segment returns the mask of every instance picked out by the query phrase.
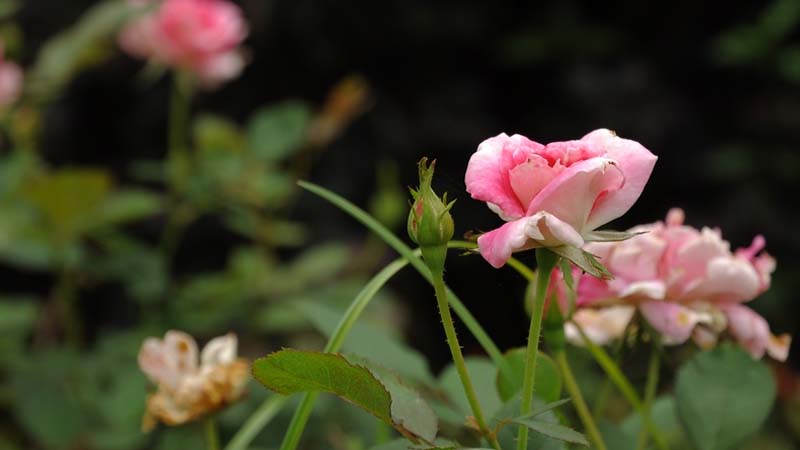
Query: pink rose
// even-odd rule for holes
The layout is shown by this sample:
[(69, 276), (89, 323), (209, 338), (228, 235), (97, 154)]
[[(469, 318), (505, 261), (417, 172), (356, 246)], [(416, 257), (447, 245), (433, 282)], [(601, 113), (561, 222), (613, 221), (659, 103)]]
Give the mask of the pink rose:
[(4, 107), (13, 104), (19, 97), (21, 93), (23, 85), (24, 77), (22, 69), (15, 63), (5, 60), (4, 55), (4, 44), (0, 40), (0, 107)]
[(485, 201), (489, 207), (508, 223), (479, 237), (478, 243), (481, 254), (494, 267), (502, 267), (513, 252), (538, 247), (555, 247), (565, 245), (583, 247), (587, 233), (624, 214), (639, 197), (651, 173), (657, 158), (639, 143), (617, 137), (611, 130), (601, 129), (587, 134), (581, 140), (551, 143), (545, 146), (520, 135), (509, 136), (502, 134), (484, 141), (470, 159), (465, 178), (467, 190), (474, 199)]
[(777, 359), (785, 360), (791, 338), (787, 334), (777, 338), (771, 334), (765, 320), (741, 304), (752, 300), (769, 288), (776, 262), (767, 254), (762, 252), (766, 242), (762, 236), (757, 236), (750, 247), (731, 252), (729, 243), (723, 239), (719, 230), (706, 228), (700, 230), (684, 225), (684, 212), (678, 209), (669, 211), (666, 221), (635, 227), (628, 231), (644, 233), (622, 242), (592, 243), (586, 245), (584, 249), (598, 256), (600, 260), (614, 276), (613, 280), (601, 280), (575, 272), (577, 297), (576, 303), (579, 308), (601, 308), (617, 304), (636, 305), (649, 324), (662, 334), (665, 344), (680, 344), (692, 338), (703, 347), (715, 344), (717, 334), (727, 329), (754, 357), (759, 358), (766, 352)]
[(162, 64), (194, 72), (204, 84), (212, 86), (236, 77), (244, 67), (244, 58), (238, 48), (247, 35), (248, 31), (242, 12), (236, 4), (224, 0), (164, 0), (155, 10), (135, 19), (125, 27), (120, 36), (120, 46), (133, 56), (154, 60)]

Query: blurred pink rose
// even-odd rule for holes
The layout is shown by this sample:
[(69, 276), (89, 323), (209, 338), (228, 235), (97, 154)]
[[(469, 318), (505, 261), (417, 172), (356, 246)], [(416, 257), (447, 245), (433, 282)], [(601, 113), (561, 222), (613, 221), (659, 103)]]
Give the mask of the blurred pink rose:
[(760, 358), (766, 352), (776, 359), (785, 360), (790, 342), (788, 334), (777, 338), (771, 334), (765, 320), (750, 309), (740, 304), (752, 300), (768, 289), (775, 266), (775, 260), (763, 251), (765, 239), (757, 235), (750, 247), (732, 252), (718, 229), (703, 228), (699, 230), (685, 225), (683, 210), (674, 209), (669, 212), (666, 221), (635, 227), (628, 231), (644, 233), (622, 242), (590, 243), (585, 246), (586, 250), (596, 255), (614, 276), (613, 280), (604, 281), (575, 271), (578, 308), (600, 308), (620, 304), (635, 305), (652, 327), (661, 333), (666, 344), (680, 344), (692, 337), (699, 345), (706, 347), (714, 344), (719, 333), (727, 329), (754, 358)]
[(22, 69), (16, 63), (5, 60), (4, 53), (4, 44), (0, 40), (0, 107), (4, 107), (13, 104), (19, 97), (21, 93), (23, 85), (24, 77)]
[(165, 0), (127, 25), (120, 35), (120, 44), (124, 50), (136, 57), (153, 60), (171, 67), (189, 70), (196, 74), (201, 82), (208, 86), (213, 86), (236, 77), (240, 74), (245, 64), (244, 58), (238, 47), (247, 35), (248, 31), (241, 9), (233, 3), (225, 0)]
[(657, 158), (639, 143), (617, 137), (611, 130), (600, 129), (587, 134), (581, 140), (551, 143), (545, 146), (520, 135), (508, 136), (504, 133), (484, 141), (470, 159), (465, 178), (467, 190), (474, 199), (485, 201), (490, 208), (508, 223), (479, 237), (478, 244), (482, 255), (494, 267), (502, 267), (513, 252), (538, 247), (554, 247), (564, 245), (582, 247), (587, 233), (624, 214), (639, 197), (652, 171)]

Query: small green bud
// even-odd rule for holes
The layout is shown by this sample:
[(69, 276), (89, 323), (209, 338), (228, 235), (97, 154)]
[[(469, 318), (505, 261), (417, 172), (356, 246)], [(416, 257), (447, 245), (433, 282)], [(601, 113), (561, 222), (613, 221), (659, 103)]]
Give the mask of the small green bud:
[(419, 163), (419, 170), (420, 184), (417, 190), (411, 190), (413, 201), (407, 223), (408, 232), (411, 239), (421, 247), (424, 259), (433, 272), (443, 272), (447, 248), (447, 244), (452, 238), (454, 234), (454, 223), (450, 211), (455, 201), (447, 203), (447, 193), (440, 199), (431, 188), (431, 184), (434, 172), (435, 160), (428, 167), (426, 158), (422, 158)]

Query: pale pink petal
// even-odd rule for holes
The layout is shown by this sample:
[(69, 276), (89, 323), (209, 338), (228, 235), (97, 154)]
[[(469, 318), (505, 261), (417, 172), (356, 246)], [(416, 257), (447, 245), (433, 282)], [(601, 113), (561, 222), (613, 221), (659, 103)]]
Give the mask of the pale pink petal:
[(155, 338), (149, 338), (145, 340), (140, 350), (138, 357), (139, 366), (152, 382), (166, 386), (173, 389), (177, 387), (181, 379), (197, 370), (197, 347), (193, 337), (178, 331), (168, 331), (163, 340)]
[(670, 246), (665, 255), (663, 262), (668, 283), (669, 297), (673, 299), (683, 299), (701, 283), (706, 275), (709, 262), (718, 257), (725, 257), (730, 255), (730, 247), (727, 241), (722, 240), (719, 231), (703, 228), (701, 232), (690, 229), (684, 233), (683, 229), (689, 227), (674, 227), (667, 230), (667, 238), (670, 242)]
[(689, 241), (677, 252), (675, 264), (679, 266), (687, 272), (696, 276), (704, 276), (708, 262), (717, 257), (722, 257), (730, 255), (730, 246), (728, 242), (722, 239), (719, 231), (704, 227), (695, 239)]
[(498, 268), (503, 266), (514, 252), (537, 247), (553, 247), (563, 245), (571, 245), (580, 248), (584, 242), (580, 234), (568, 224), (547, 213), (541, 212), (531, 216), (522, 218), (504, 225), (497, 229), (482, 235), (478, 238), (478, 246), (482, 255), (493, 267)]
[(619, 138), (612, 131), (605, 129), (599, 129), (588, 134), (581, 139), (594, 149), (601, 149), (605, 152), (605, 156), (615, 161), (618, 167), (624, 175), (624, 185), (619, 189), (609, 189), (595, 203), (586, 225), (588, 229), (595, 229), (621, 216), (629, 210), (640, 196), (654, 168), (657, 157), (636, 141)]
[(593, 158), (573, 164), (564, 170), (545, 187), (533, 200), (528, 207), (527, 214), (531, 215), (541, 211), (545, 211), (557, 217), (561, 220), (569, 224), (580, 233), (593, 230), (586, 226), (588, 217), (597, 198), (605, 192), (618, 189), (624, 184), (624, 175), (612, 160), (604, 158)]
[[(666, 293), (666, 286), (661, 280), (651, 280), (649, 281), (638, 281), (627, 284), (626, 286), (618, 291), (618, 296), (623, 299), (636, 300), (664, 300)], [(610, 281), (610, 285), (613, 287), (616, 279)]]
[(673, 208), (668, 211), (666, 219), (666, 224), (671, 227), (684, 225), (685, 219), (685, 212), (680, 208)]
[[(614, 243), (614, 251), (602, 261), (611, 272), (617, 277), (632, 281), (652, 280), (659, 277), (659, 263), (667, 245), (666, 241), (654, 233), (649, 232), (634, 237), (625, 241)], [(639, 230), (630, 230), (635, 233)]]
[(575, 324), (579, 326), (590, 341), (598, 345), (605, 345), (618, 338), (622, 337), (635, 312), (635, 308), (631, 306), (614, 306), (597, 309), (586, 308), (577, 310), (570, 322), (565, 323), (565, 335), (567, 340), (577, 345), (583, 345), (584, 341)]
[(232, 363), (236, 359), (237, 351), (237, 339), (236, 335), (232, 333), (225, 334), (227, 335), (217, 337), (208, 342), (201, 352), (201, 366), (209, 366)]
[(759, 292), (767, 291), (771, 283), (771, 275), (775, 268), (775, 260), (767, 253), (762, 251), (766, 245), (766, 239), (761, 235), (757, 235), (749, 247), (745, 248), (741, 248), (736, 251), (736, 256), (752, 263), (753, 266), (758, 274), (760, 283)]
[(202, 63), (197, 69), (197, 74), (201, 83), (207, 88), (212, 89), (217, 87), (224, 82), (231, 80), (239, 76), (244, 69), (246, 62), (244, 56), (239, 51), (230, 51), (213, 57)]
[(540, 191), (558, 175), (564, 169), (563, 166), (558, 165), (554, 167), (549, 166), (547, 160), (537, 155), (531, 155), (528, 161), (517, 166), (509, 171), (509, 178), (511, 186), (521, 205), (526, 208)]
[(465, 176), (466, 189), (474, 199), (494, 204), (504, 220), (512, 220), (525, 216), (525, 207), (518, 198), (511, 185), (509, 172), (517, 166), (526, 162), (532, 157), (536, 157), (536, 152), (544, 146), (519, 135), (509, 136), (502, 132), (500, 135), (487, 139), (480, 144), (477, 150), (470, 159)]
[(527, 224), (527, 218), (522, 218), (506, 224), (492, 231), (485, 233), (478, 237), (477, 241), (480, 252), (484, 259), (494, 267), (499, 268), (503, 266), (511, 256), (512, 252), (523, 250), (532, 247), (528, 237), (525, 232)]
[(691, 291), (685, 294), (695, 299), (711, 301), (721, 301), (742, 302), (752, 300), (761, 292), (759, 275), (751, 264), (746, 260), (732, 256), (714, 257), (708, 262), (705, 277), (701, 278)]
[(584, 241), (579, 232), (568, 223), (547, 212), (539, 212), (527, 218), (527, 226), (525, 230), (528, 237), (536, 241), (536, 246), (545, 247), (557, 247), (563, 245), (568, 245), (579, 248), (584, 245)]
[(732, 303), (720, 305), (728, 320), (729, 330), (733, 336), (750, 354), (755, 359), (760, 359), (766, 351), (775, 359), (782, 361), (786, 360), (791, 339), (787, 334), (777, 337), (773, 336), (765, 319), (751, 309), (739, 304)]
[(699, 323), (710, 323), (712, 319), (709, 313), (698, 312), (675, 303), (663, 301), (648, 301), (640, 304), (639, 308), (644, 317), (658, 332), (662, 334), (664, 343), (668, 345), (675, 345), (683, 343), (691, 336), (695, 326)]
[(572, 140), (568, 141), (552, 142), (539, 152), (545, 158), (553, 165), (560, 164), (564, 166), (569, 166), (575, 163), (597, 157), (605, 156), (605, 150), (596, 146), (589, 145), (588, 141), (582, 140)]
[(765, 248), (766, 244), (765, 238), (761, 235), (754, 236), (754, 238), (750, 246), (746, 248), (741, 248), (736, 250), (736, 255), (741, 257), (749, 261), (751, 261)]
[(161, 339), (151, 337), (145, 340), (138, 354), (138, 363), (140, 368), (153, 383), (173, 387), (177, 386), (180, 375), (175, 371), (173, 366), (166, 360), (163, 347), (163, 343)]
[(776, 263), (775, 259), (765, 252), (758, 256), (753, 260), (753, 264), (759, 275), (760, 281), (760, 291), (762, 292), (767, 290), (771, 284), (771, 274), (776, 270)]
[(183, 332), (174, 330), (170, 330), (165, 334), (164, 343), (165, 355), (169, 360), (174, 362), (174, 366), (179, 373), (190, 374), (196, 372), (198, 368), (198, 350), (197, 345), (193, 337)]

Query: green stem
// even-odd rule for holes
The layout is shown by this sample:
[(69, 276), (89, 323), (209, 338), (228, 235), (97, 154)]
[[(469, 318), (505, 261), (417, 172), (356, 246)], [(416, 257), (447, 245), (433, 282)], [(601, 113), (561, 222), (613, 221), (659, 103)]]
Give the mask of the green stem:
[[(604, 380), (600, 390), (595, 400), (592, 410), (593, 416), (598, 417), (602, 415), (611, 392), (613, 385), (608, 377)], [(614, 361), (618, 366), (621, 359), (625, 342), (625, 334), (621, 339), (619, 339), (614, 349)]]
[[(191, 77), (187, 74), (179, 71), (174, 73), (173, 83), (170, 101), (168, 137), (168, 164), (180, 164), (185, 162), (188, 155), (188, 137), (191, 100)], [(180, 182), (185, 181), (181, 178), (169, 181)], [(176, 169), (181, 166), (169, 168)], [(181, 177), (186, 174), (180, 173)]]
[(191, 75), (177, 70), (174, 74), (169, 111), (167, 169), (167, 176), (168, 198), (169, 204), (166, 223), (162, 237), (162, 247), (168, 260), (172, 257), (177, 246), (180, 234), (186, 222), (184, 218), (185, 212), (179, 204), (179, 197), (184, 188), (189, 175), (189, 147), (188, 138), (191, 102), (192, 79)]
[(76, 292), (76, 285), (73, 272), (67, 263), (63, 263), (59, 272), (57, 281), (53, 291), (54, 301), (61, 319), (64, 333), (64, 337), (68, 345), (74, 349), (79, 348), (82, 340), (82, 327), (81, 318), (76, 306), (77, 299)]
[(630, 381), (623, 375), (619, 367), (602, 348), (593, 343), (586, 335), (580, 326), (576, 322), (576, 326), (587, 348), (609, 378), (642, 418), (644, 425), (652, 437), (657, 447), (661, 450), (668, 450), (669, 448), (663, 436), (653, 422), (650, 414), (636, 392)]
[(466, 396), (478, 426), (481, 432), (487, 439), (494, 449), (499, 450), (500, 446), (496, 438), (489, 429), (479, 402), (472, 382), (466, 367), (466, 364), (458, 340), (447, 297), (447, 290), (443, 278), (443, 273), (440, 271), (433, 274), (433, 284), (438, 307), (445, 333), (447, 342), (456, 368)]
[[(657, 388), (659, 380), (660, 362), (660, 343), (657, 336), (654, 336), (652, 350), (648, 365), (647, 380), (645, 388), (644, 401), (644, 409), (648, 415), (651, 415), (653, 401), (657, 392)], [(637, 450), (644, 450), (647, 446), (649, 434), (647, 429), (643, 428), (640, 433), (638, 439)]]
[(220, 449), (218, 433), (216, 423), (213, 417), (209, 417), (205, 419), (204, 424), (207, 446), (207, 450), (218, 450)]
[[(545, 248), (540, 248), (536, 250), (537, 267), (537, 277), (533, 310), (529, 330), (520, 409), (520, 416), (525, 416), (530, 413), (534, 390), (537, 358), (546, 296), (552, 271), (557, 264), (558, 256)], [(517, 450), (527, 450), (528, 440), (528, 427), (520, 426), (518, 434)]]
[(273, 395), (263, 402), (255, 412), (249, 417), (245, 423), (234, 436), (225, 448), (225, 450), (246, 450), (249, 445), (262, 429), (273, 419), (286, 403), (287, 398), (282, 396)]
[(555, 360), (561, 373), (564, 385), (581, 420), (588, 436), (593, 445), (596, 450), (606, 450), (607, 448), (590, 411), (575, 379), (565, 353), (563, 349), (557, 351), (554, 355)]

